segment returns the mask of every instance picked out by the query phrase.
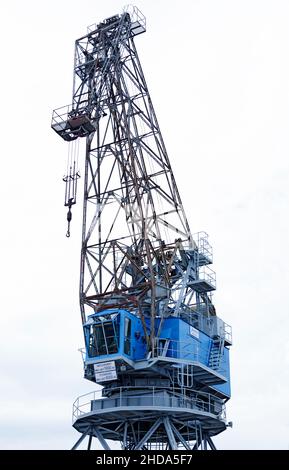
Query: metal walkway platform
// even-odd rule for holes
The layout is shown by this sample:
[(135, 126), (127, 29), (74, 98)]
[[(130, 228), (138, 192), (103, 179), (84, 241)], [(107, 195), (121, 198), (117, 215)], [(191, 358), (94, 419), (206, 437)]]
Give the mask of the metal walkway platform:
[[(81, 433), (85, 433), (88, 428), (99, 428), (104, 439), (119, 440), (119, 427), (125, 420), (137, 426), (138, 440), (147, 433), (153, 422), (162, 417), (168, 416), (177, 423), (177, 427), (192, 426), (191, 439), (196, 439), (193, 429), (196, 421), (201, 424), (203, 431), (212, 437), (226, 429), (226, 421), (225, 406), (222, 401), (217, 399), (211, 394), (188, 390), (186, 394), (171, 390), (152, 387), (141, 389), (130, 387), (121, 387), (113, 391), (110, 397), (101, 397), (101, 391), (91, 393), (78, 398), (73, 405), (73, 426)], [(93, 437), (98, 437), (96, 432)]]

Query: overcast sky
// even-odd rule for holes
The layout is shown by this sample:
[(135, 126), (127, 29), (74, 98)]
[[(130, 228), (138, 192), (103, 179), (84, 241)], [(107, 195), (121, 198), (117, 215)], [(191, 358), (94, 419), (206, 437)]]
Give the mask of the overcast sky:
[[(217, 290), (215, 299), (218, 315), (233, 327), (234, 345), (231, 350), (232, 399), (227, 403), (227, 416), (235, 425), (214, 440), (219, 449), (289, 449), (289, 414), (288, 397), (289, 375), (289, 261), (288, 252), (289, 230), (288, 210), (289, 194), (289, 6), (288, 0), (139, 0), (136, 4), (147, 18), (147, 32), (135, 40), (192, 232), (207, 230), (214, 249), (214, 267), (217, 273)], [(71, 404), (77, 396), (95, 389), (93, 384), (83, 379), (81, 356), (77, 349), (83, 346), (82, 331), (78, 302), (78, 288), (81, 226), (81, 195), (73, 214), (70, 240), (66, 238), (66, 211), (63, 206), (64, 190), (62, 179), (67, 155), (67, 145), (50, 128), (51, 110), (71, 102), (74, 40), (86, 32), (87, 25), (121, 12), (124, 0), (10, 1), (0, 5), (1, 67), (0, 81), (1, 91), (1, 160), (0, 303), (1, 307), (0, 332), (0, 449), (69, 449), (80, 435), (71, 427)]]

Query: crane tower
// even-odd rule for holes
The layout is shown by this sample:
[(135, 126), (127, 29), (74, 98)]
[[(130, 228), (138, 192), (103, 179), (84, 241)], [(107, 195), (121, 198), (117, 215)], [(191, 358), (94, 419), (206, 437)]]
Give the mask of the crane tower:
[(124, 449), (215, 449), (212, 437), (227, 429), (225, 403), (230, 397), (229, 350), (232, 329), (217, 316), (212, 300), (212, 294), (215, 289), (215, 274), (212, 268), (212, 250), (205, 232), (192, 235), (184, 210), (135, 45), (134, 37), (146, 31), (145, 18), (137, 8), (129, 6), (121, 13), (89, 27), (86, 35), (76, 40), (72, 104), (53, 112), (52, 129), (69, 144), (68, 174), (64, 177), (69, 237), (72, 207), (76, 202), (77, 181), (80, 175), (77, 165), (77, 148), (81, 137), (86, 141), (80, 281), (80, 304), (85, 346), (83, 357), (85, 378), (103, 387), (97, 391), (78, 398), (73, 405), (73, 427), (82, 434), (73, 449), (87, 436), (89, 450), (94, 437), (107, 450), (114, 440)]

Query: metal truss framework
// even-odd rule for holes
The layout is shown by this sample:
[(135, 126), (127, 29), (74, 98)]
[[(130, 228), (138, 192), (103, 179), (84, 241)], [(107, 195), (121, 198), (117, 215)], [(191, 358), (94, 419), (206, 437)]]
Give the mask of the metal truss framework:
[[(74, 79), (72, 104), (53, 113), (52, 128), (70, 145), (70, 155), (77, 155), (78, 137), (85, 137), (86, 143), (80, 284), (80, 302), (82, 322), (86, 324), (88, 315), (111, 309), (125, 309), (141, 318), (148, 358), (153, 359), (158, 357), (160, 347), (159, 336), (164, 319), (170, 316), (185, 318), (189, 324), (197, 311), (207, 317), (216, 316), (210, 293), (216, 288), (213, 270), (202, 275), (212, 261), (210, 249), (205, 237), (196, 239), (192, 236), (183, 207), (134, 42), (134, 37), (145, 31), (145, 18), (135, 7), (89, 28), (88, 34), (77, 40), (75, 46)], [(184, 424), (165, 411), (154, 419), (143, 416), (145, 432), (138, 435), (133, 422), (119, 415), (119, 427), (114, 430), (114, 440), (120, 441), (123, 449), (151, 449), (158, 445), (162, 448), (176, 449), (180, 447), (190, 450), (215, 448), (210, 436), (220, 433), (225, 426), (210, 433), (197, 418)], [(77, 157), (73, 157), (64, 180), (66, 184), (65, 204), (68, 208), (68, 237), (72, 206), (76, 201), (76, 191), (79, 174), (76, 163)], [(76, 449), (87, 436), (89, 450), (94, 436), (105, 449), (109, 449), (105, 427), (88, 421), (87, 427), (77, 429), (83, 434), (72, 449)], [(152, 369), (144, 374), (159, 377), (158, 371)], [(130, 376), (132, 383), (138, 371)], [(208, 364), (212, 368), (217, 364)]]
[[(134, 427), (134, 423), (127, 420), (120, 425), (116, 432), (119, 441), (123, 450), (178, 450), (182, 449), (191, 450), (217, 450), (209, 434), (204, 431), (201, 424), (198, 420), (191, 421), (185, 425), (181, 423), (183, 429), (180, 433), (180, 421), (173, 419), (167, 415), (156, 419), (151, 426), (143, 436), (138, 441), (137, 431)], [(87, 436), (88, 440), (87, 450), (91, 450), (93, 437), (97, 439), (99, 443), (104, 450), (111, 450), (106, 440), (103, 435), (107, 430), (104, 426), (100, 427), (91, 424), (83, 433), (72, 448), (72, 450), (76, 450)]]
[[(75, 43), (74, 81), (72, 105), (53, 111), (52, 128), (65, 140), (71, 143), (70, 155), (77, 155), (78, 137), (86, 137), (86, 146), (80, 287), (80, 301), (82, 321), (86, 323), (87, 313), (98, 312), (112, 307), (123, 308), (136, 312), (141, 318), (148, 348), (154, 356), (155, 344), (155, 318), (192, 312), (190, 307), (206, 309), (208, 314), (214, 313), (209, 291), (215, 288), (212, 282), (211, 288), (197, 289), (197, 281), (200, 276), (199, 268), (210, 270), (209, 277), (214, 279), (214, 273), (207, 265), (212, 261), (205, 257), (200, 258), (200, 249), (192, 237), (161, 133), (134, 42), (134, 36), (145, 31), (145, 19), (135, 7), (131, 13), (126, 12), (108, 19), (96, 26)], [(66, 185), (65, 205), (69, 206), (67, 237), (71, 218), (71, 207), (76, 201), (76, 190), (79, 173), (73, 159), (65, 179)], [(151, 332), (147, 334), (144, 317), (150, 317)]]
[[(210, 297), (205, 293), (198, 294), (191, 286), (198, 276), (197, 267), (198, 249), (192, 238), (145, 79), (134, 43), (134, 36), (145, 30), (143, 19), (138, 11), (135, 17), (126, 13), (109, 19), (99, 25), (92, 32), (76, 41), (73, 104), (67, 116), (70, 127), (62, 132), (62, 137), (72, 141), (86, 134), (85, 182), (81, 262), (80, 299), (82, 319), (84, 324), (87, 311), (97, 311), (116, 306), (138, 311), (145, 329), (145, 317), (150, 316), (151, 334), (146, 336), (148, 349), (155, 353), (154, 322), (156, 316), (165, 317), (172, 313), (177, 316), (180, 311), (202, 302), (209, 308), (211, 304)], [(73, 192), (72, 196), (65, 199), (72, 204), (76, 198)], [(73, 170), (70, 179), (75, 180), (77, 172)]]

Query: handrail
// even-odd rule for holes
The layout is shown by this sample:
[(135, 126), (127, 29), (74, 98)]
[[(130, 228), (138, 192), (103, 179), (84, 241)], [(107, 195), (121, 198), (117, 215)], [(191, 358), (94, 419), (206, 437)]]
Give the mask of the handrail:
[[(170, 357), (180, 359), (184, 359), (188, 356), (192, 356), (194, 358), (191, 360), (198, 360), (202, 352), (205, 356), (208, 352), (208, 348), (202, 347), (198, 341), (194, 342), (188, 341), (177, 340), (169, 338), (162, 338), (160, 337), (155, 339), (155, 350), (157, 357)], [(165, 342), (169, 342), (167, 348), (165, 346)], [(189, 346), (190, 350), (186, 350)]]
[(196, 244), (198, 249), (198, 253), (205, 256), (212, 262), (213, 253), (211, 244), (208, 241), (208, 234), (203, 231), (199, 231), (201, 232), (193, 233), (192, 237)]
[[(187, 360), (191, 362), (199, 362), (204, 365), (209, 367), (209, 364), (211, 348), (202, 346), (202, 344), (198, 341), (193, 342), (189, 341), (184, 341), (176, 340), (168, 338), (155, 338), (155, 351), (156, 355), (153, 357), (160, 360), (161, 358), (178, 359)], [(222, 358), (221, 356), (220, 366), (217, 371), (221, 373), (225, 371), (222, 367)], [(168, 342), (167, 348), (166, 346), (166, 342)]]
[(208, 282), (213, 286), (215, 287), (216, 285), (216, 273), (210, 267), (206, 266), (201, 266), (199, 269), (198, 275), (198, 279), (195, 281), (201, 281), (203, 280)]
[[(210, 346), (204, 347), (201, 342), (197, 341), (187, 341), (177, 340), (169, 338), (155, 338), (155, 355), (151, 358), (152, 360), (171, 359), (171, 360), (178, 359), (185, 360), (191, 362), (198, 362), (208, 367), (209, 367), (210, 355), (211, 350)], [(85, 348), (80, 348), (78, 349), (82, 356), (83, 362), (85, 365), (86, 357), (86, 352)], [(220, 365), (217, 370), (220, 373), (224, 372), (224, 368), (222, 366), (222, 359), (221, 357)], [(138, 360), (143, 362), (144, 358)]]
[[(159, 386), (144, 386), (140, 387), (132, 386), (127, 387), (116, 387), (109, 390), (110, 396), (108, 397), (102, 396), (103, 390), (98, 390), (79, 396), (73, 404), (73, 413), (72, 417), (74, 422), (81, 416), (87, 413), (91, 412), (92, 402), (96, 401), (100, 404), (96, 409), (102, 410), (105, 407), (104, 402), (110, 400), (113, 402), (112, 407), (117, 408), (124, 406), (129, 407), (143, 406), (156, 407), (189, 408), (196, 411), (200, 411), (212, 414), (219, 419), (226, 420), (225, 408), (225, 404), (213, 395), (205, 392), (183, 388), (171, 388)], [(146, 400), (145, 404), (136, 405), (136, 399), (142, 398)], [(160, 394), (165, 391), (167, 392), (166, 397)]]
[[(232, 326), (224, 322), (221, 318), (216, 315), (211, 315), (207, 314), (208, 307), (204, 303), (199, 305), (195, 304), (191, 306), (191, 311), (181, 312), (181, 318), (188, 322), (194, 326), (199, 330), (211, 337), (214, 337), (219, 335), (221, 339), (224, 338), (228, 343), (232, 344)], [(218, 330), (216, 328), (218, 323)]]

